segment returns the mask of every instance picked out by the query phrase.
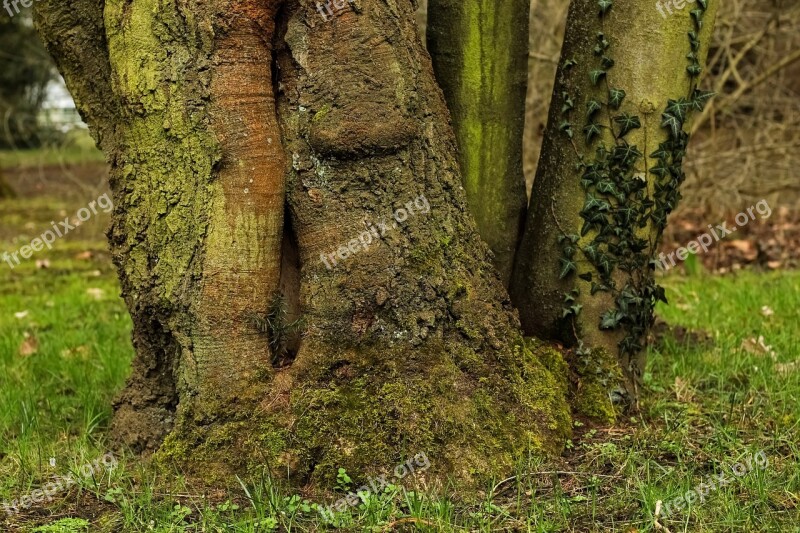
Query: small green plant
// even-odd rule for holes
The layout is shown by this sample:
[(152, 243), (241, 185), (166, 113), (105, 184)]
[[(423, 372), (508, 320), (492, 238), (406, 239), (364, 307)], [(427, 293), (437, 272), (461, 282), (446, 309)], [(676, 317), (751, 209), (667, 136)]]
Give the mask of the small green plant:
[(337, 478), (336, 489), (347, 493), (352, 485), (352, 480), (344, 468), (338, 468)]

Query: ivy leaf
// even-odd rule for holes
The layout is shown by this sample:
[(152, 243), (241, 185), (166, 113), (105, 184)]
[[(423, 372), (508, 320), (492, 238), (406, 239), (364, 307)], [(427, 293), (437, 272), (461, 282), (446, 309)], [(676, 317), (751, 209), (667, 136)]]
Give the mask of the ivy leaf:
[(706, 11), (707, 9), (708, 4), (708, 0), (697, 0), (698, 5), (701, 7), (702, 11)]
[(699, 111), (703, 111), (706, 105), (716, 94), (712, 91), (704, 91), (697, 89), (695, 89), (693, 94), (691, 103), (693, 108)]
[(572, 58), (565, 60), (563, 67), (564, 70), (568, 70), (577, 65), (578, 64), (576, 60)]
[(564, 279), (572, 273), (577, 271), (577, 264), (570, 259), (564, 258), (560, 258), (561, 266), (559, 275), (559, 279)]
[(601, 65), (605, 70), (611, 69), (615, 65), (615, 61), (607, 56), (603, 56), (601, 61)]
[(591, 122), (584, 127), (583, 131), (585, 135), (587, 144), (591, 142), (594, 137), (598, 136), (601, 132), (601, 128), (599, 124), (594, 122)]
[(655, 158), (662, 162), (666, 162), (670, 156), (670, 152), (663, 142), (659, 147), (657, 151), (653, 152), (650, 156), (651, 158)]
[(592, 272), (585, 272), (587, 273), (580, 274), (578, 277), (583, 280), (588, 282), (592, 282), (593, 276)]
[(680, 98), (677, 100), (668, 100), (668, 104), (666, 110), (666, 112), (675, 116), (682, 122), (684, 122), (686, 118), (686, 111), (691, 107), (691, 103), (684, 98)]
[(621, 107), (622, 103), (626, 96), (626, 92), (621, 89), (611, 89), (609, 93), (609, 106), (617, 111)]
[(702, 68), (698, 65), (700, 64), (695, 63), (687, 67), (687, 71), (690, 75), (692, 77), (696, 77), (700, 75), (702, 71)]
[(623, 320), (624, 316), (620, 311), (616, 309), (612, 309), (603, 314), (601, 317), (600, 329), (605, 330), (611, 330), (616, 328), (620, 323)]
[(691, 47), (691, 50), (695, 52), (699, 51), (700, 47), (700, 43), (698, 35), (695, 31), (689, 31), (688, 34)]
[(669, 113), (663, 113), (662, 116), (662, 127), (669, 128), (673, 137), (677, 137), (679, 133), (682, 129), (683, 124), (681, 120), (673, 114)]
[(590, 72), (590, 78), (594, 86), (598, 85), (599, 81), (605, 77), (607, 73), (605, 72), (607, 71), (599, 70), (594, 70)]
[(690, 13), (694, 21), (695, 26), (698, 32), (702, 29), (703, 24), (702, 19), (703, 14), (703, 10), (699, 9), (694, 9)]
[(614, 160), (626, 165), (630, 165), (643, 155), (635, 145), (631, 145), (625, 141), (622, 141), (622, 144), (615, 147), (613, 153)]
[(587, 113), (587, 117), (591, 118), (594, 114), (602, 109), (602, 105), (598, 102), (593, 99), (586, 102)]
[(627, 113), (623, 113), (625, 114), (617, 116), (613, 119), (616, 124), (620, 126), (620, 131), (619, 136), (622, 137), (624, 136), (632, 130), (637, 129), (641, 127), (640, 121), (638, 117)]
[(610, 0), (599, 0), (598, 5), (599, 3), (600, 11), (600, 15), (603, 16), (609, 11), (613, 4), (614, 3)]
[(562, 107), (562, 114), (566, 113), (574, 108), (574, 100), (570, 97), (568, 93), (564, 92), (563, 94), (562, 92), (562, 98), (564, 99), (564, 103)]
[(565, 132), (571, 140), (573, 137), (572, 123), (571, 123), (567, 121), (563, 121), (559, 126), (559, 130)]
[(658, 164), (660, 165), (651, 168), (650, 173), (657, 176), (662, 179), (669, 175), (669, 169), (662, 164)]

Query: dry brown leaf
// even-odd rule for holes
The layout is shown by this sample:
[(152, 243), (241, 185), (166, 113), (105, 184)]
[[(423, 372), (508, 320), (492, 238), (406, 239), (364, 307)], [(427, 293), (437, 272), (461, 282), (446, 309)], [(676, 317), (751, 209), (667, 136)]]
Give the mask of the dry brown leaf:
[(770, 306), (764, 305), (761, 309), (761, 314), (766, 317), (773, 316), (774, 314), (774, 310), (769, 307)]
[(96, 300), (100, 300), (102, 299), (104, 295), (104, 291), (102, 289), (96, 288), (89, 288), (86, 292), (89, 296)]
[(741, 349), (753, 355), (767, 355), (776, 361), (777, 355), (771, 346), (765, 345), (765, 340), (763, 336), (759, 336), (758, 339), (750, 338), (743, 341), (741, 345)]
[(676, 377), (673, 387), (676, 395), (677, 400), (681, 402), (691, 402), (694, 397), (694, 391), (691, 387), (689, 382), (680, 377)]
[(37, 353), (39, 346), (38, 341), (35, 336), (31, 334), (26, 332), (24, 335), (24, 339), (20, 346), (19, 351), (19, 355), (26, 357), (31, 356)]

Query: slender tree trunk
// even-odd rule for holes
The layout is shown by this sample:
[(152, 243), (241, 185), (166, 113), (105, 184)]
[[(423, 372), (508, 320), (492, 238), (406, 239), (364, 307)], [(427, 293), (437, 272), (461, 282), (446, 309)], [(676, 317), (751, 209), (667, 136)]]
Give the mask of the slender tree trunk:
[(570, 428), (561, 354), (522, 340), (517, 319), (466, 206), (445, 105), (416, 31), (412, 2), (358, 0), (336, 13), (320, 11), (310, 2), (127, 0), (40, 1), (36, 22), (99, 142), (113, 163), (111, 183), (117, 205), (109, 238), (133, 321), (136, 357), (131, 378), (118, 400), (113, 434), (137, 450), (157, 449), (160, 460), (177, 462), (207, 479), (232, 480), (230, 473), (265, 464), (297, 484), (334, 480), (338, 466), (358, 475), (385, 473), (406, 456), (425, 451), (432, 461), (431, 476), (452, 475), (466, 481), (506, 472), (521, 453), (559, 450)]
[[(511, 291), (519, 308), (526, 333), (560, 341), (575, 347), (574, 370), (583, 379), (575, 402), (594, 415), (612, 416), (606, 399), (635, 399), (643, 369), (643, 348), (656, 300), (663, 298), (663, 291), (653, 283), (653, 264), (667, 216), (680, 198), (679, 187), (684, 178), (681, 166), (688, 140), (687, 128), (690, 116), (703, 106), (709, 95), (697, 90), (700, 69), (704, 65), (719, 1), (703, 0), (664, 17), (650, 1), (573, 0), (571, 7), (540, 163), (533, 189), (526, 229), (517, 261)], [(624, 388), (616, 389), (620, 369)]]
[(438, 81), (444, 92), (452, 118), (459, 147), (459, 158), (469, 206), (476, 220), (481, 235), (495, 254), (494, 262), (504, 281), (508, 285), (525, 215), (527, 199), (522, 162), (522, 150), (528, 70), (529, 16), (530, 0), (431, 0), (429, 4), (428, 44)]

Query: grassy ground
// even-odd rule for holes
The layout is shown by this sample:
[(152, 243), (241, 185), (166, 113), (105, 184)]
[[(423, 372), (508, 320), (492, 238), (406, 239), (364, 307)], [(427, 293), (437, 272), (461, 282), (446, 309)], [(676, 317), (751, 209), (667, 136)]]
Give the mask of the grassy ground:
[[(131, 356), (130, 325), (101, 235), (108, 221), (98, 215), (59, 243), (13, 269), (0, 262), (0, 531), (74, 532), (83, 531), (313, 531), (336, 527), (352, 531), (654, 531), (656, 501), (671, 502), (700, 484), (703, 497), (659, 519), (671, 532), (800, 531), (800, 362), (800, 272), (746, 273), (721, 278), (674, 273), (664, 280), (671, 303), (659, 312), (668, 323), (707, 333), (707, 338), (679, 330), (665, 335), (652, 349), (640, 413), (609, 428), (576, 424), (576, 436), (563, 458), (543, 464), (533, 460), (521, 462), (513, 479), (498, 480), (478, 495), (429, 494), (415, 485), (412, 476), (326, 523), (310, 501), (282, 491), (276, 479), (242, 479), (240, 491), (199, 494), (176, 477), (141, 467), (134, 459), (108, 447), (104, 439), (114, 395), (123, 384)], [(62, 213), (73, 213), (96, 197), (77, 199), (27, 197), (0, 203), (0, 252), (15, 250), (43, 231)], [(45, 487), (52, 501), (37, 502), (18, 513), (6, 513), (2, 505)], [(111, 451), (118, 464), (113, 470), (94, 462)], [(46, 485), (73, 472), (75, 480), (67, 486)], [(707, 482), (722, 473), (729, 483), (712, 489)], [(342, 489), (364, 484), (341, 473)], [(36, 260), (48, 259), (50, 268), (37, 268)], [(770, 351), (757, 342), (760, 335)]]

